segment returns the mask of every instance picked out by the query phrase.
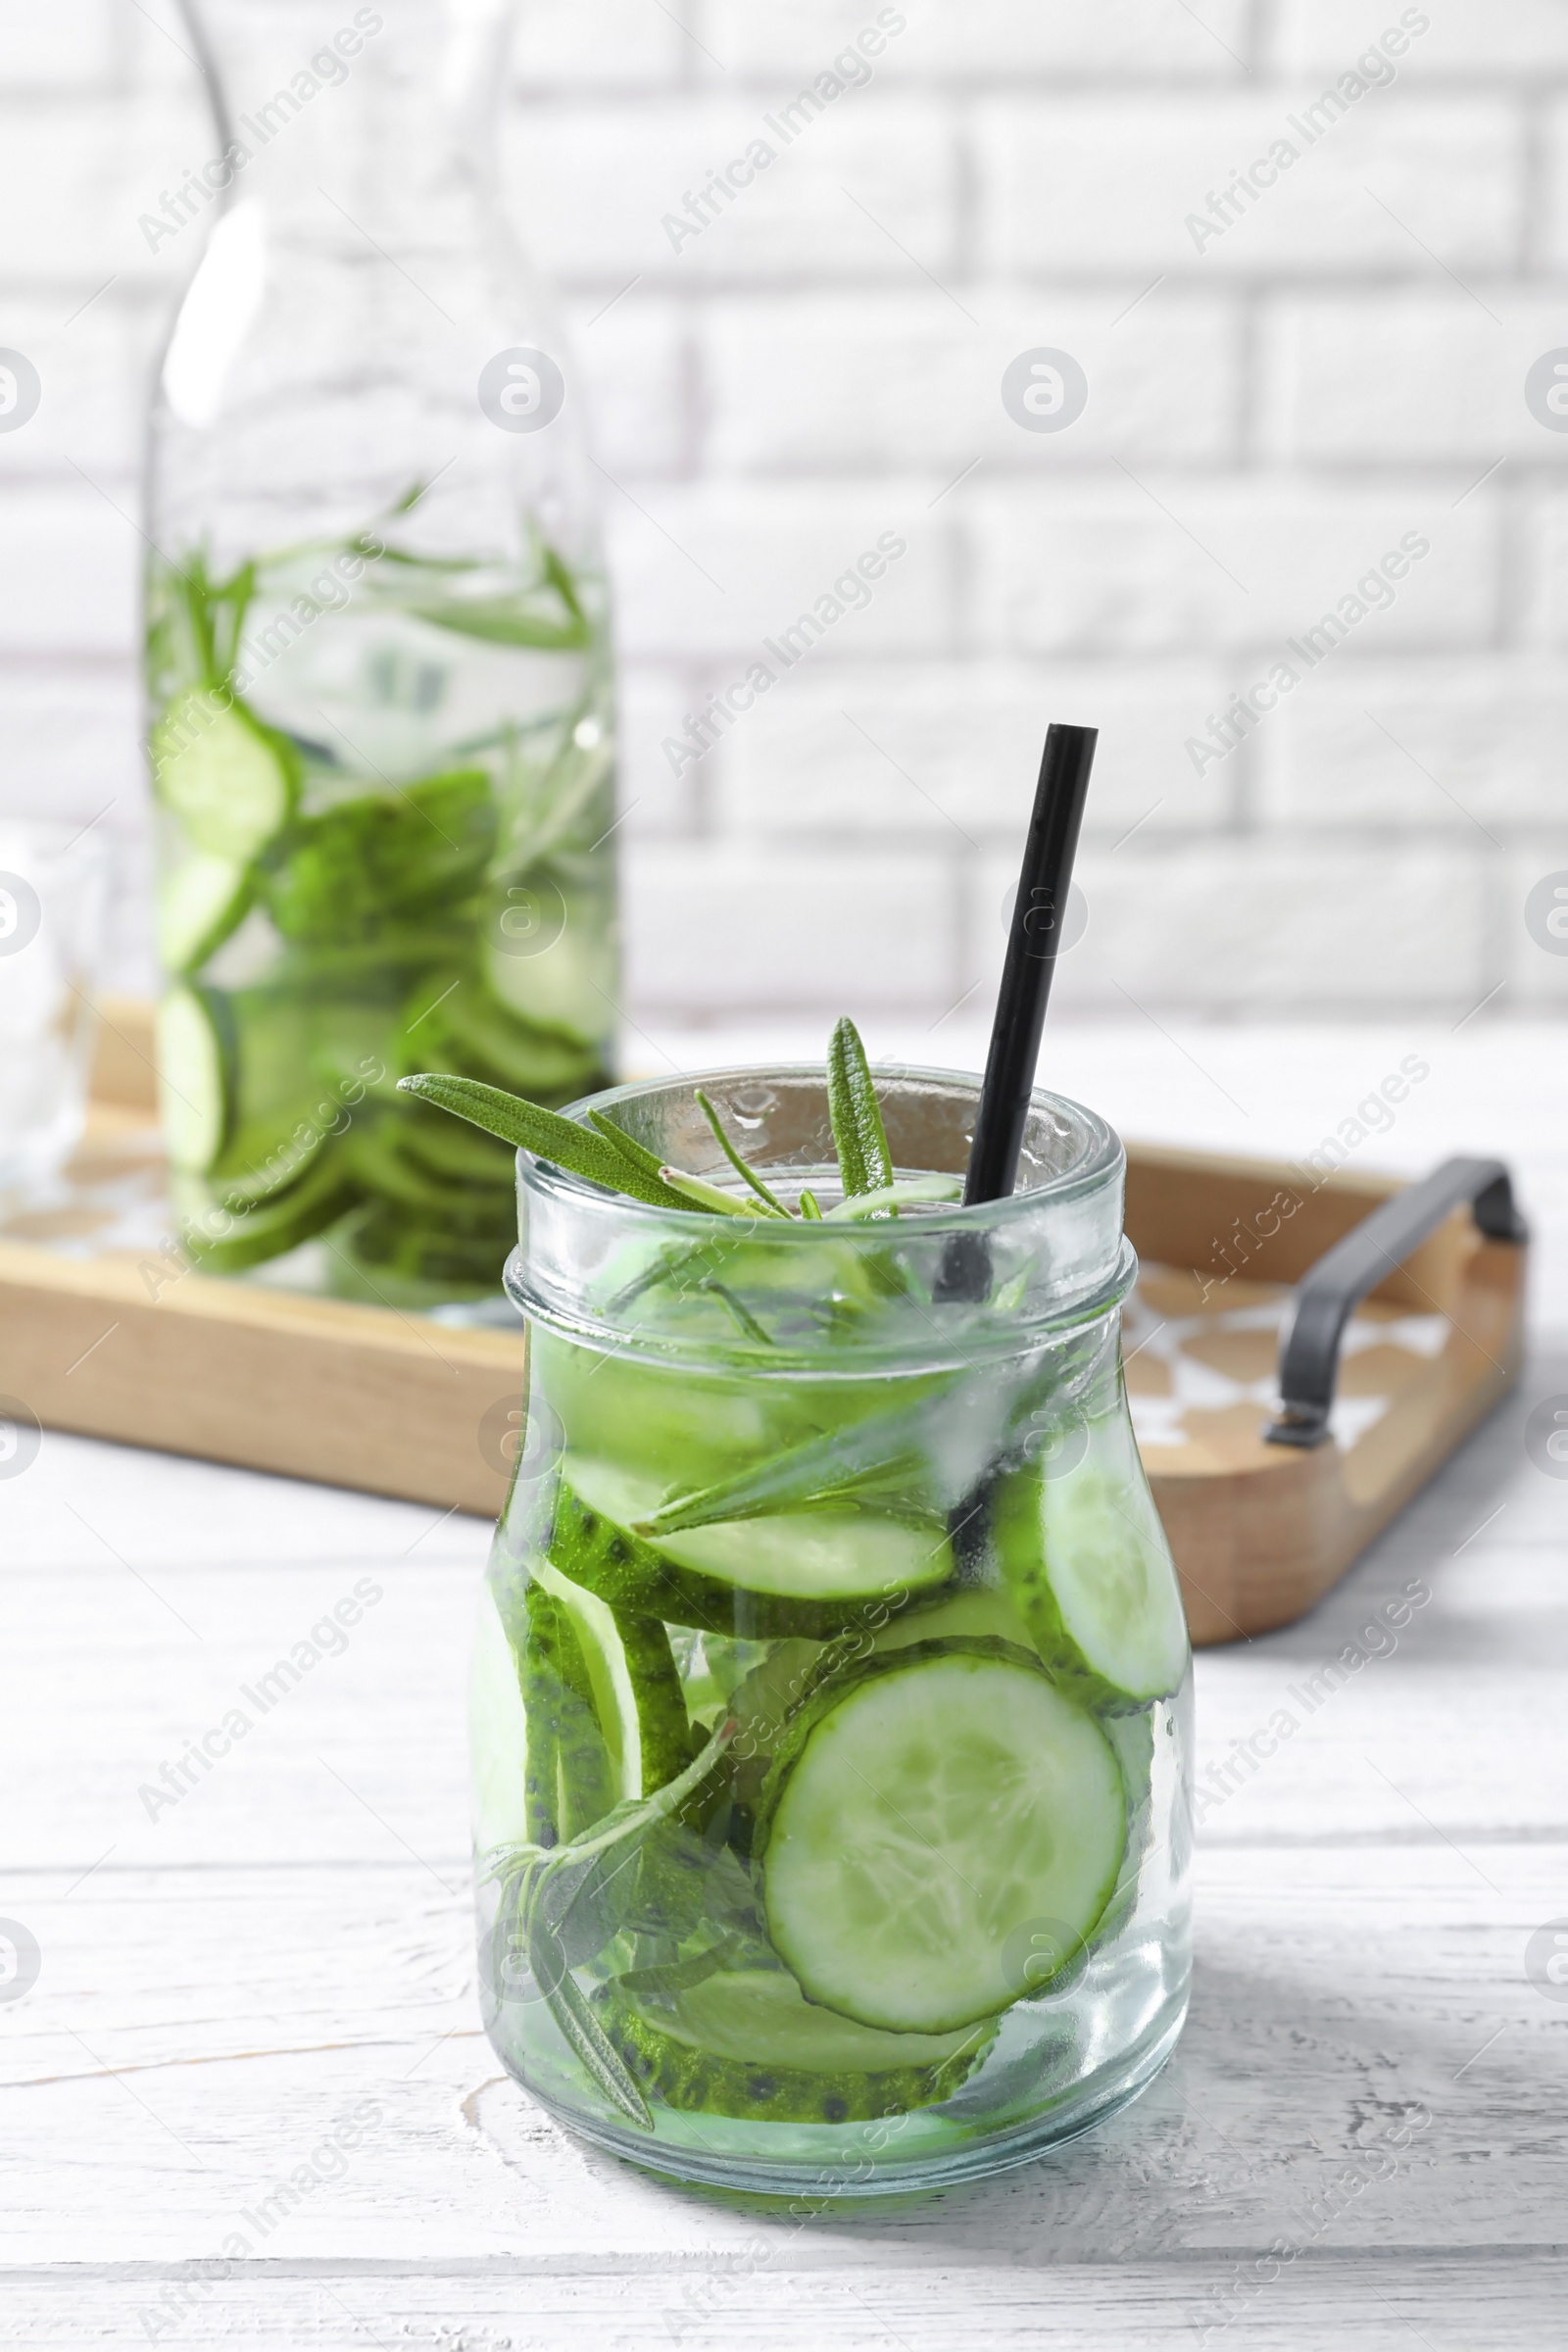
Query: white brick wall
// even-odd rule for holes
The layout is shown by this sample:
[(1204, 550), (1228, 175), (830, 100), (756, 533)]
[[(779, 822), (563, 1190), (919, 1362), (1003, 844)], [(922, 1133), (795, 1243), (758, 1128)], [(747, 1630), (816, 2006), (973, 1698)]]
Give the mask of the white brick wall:
[[(595, 415), (622, 647), (631, 1018), (687, 1022), (852, 1006), (933, 1025), (994, 981), (1007, 878), (1049, 716), (1098, 722), (1104, 732), (1081, 868), (1090, 924), (1061, 969), (1060, 1004), (1088, 1015), (1420, 1012), (1480, 1020), (1568, 1007), (1568, 963), (1531, 941), (1523, 902), (1568, 856), (1568, 447), (1527, 411), (1524, 372), (1568, 333), (1568, 11), (1559, 0), (906, 0), (868, 81), (840, 97), (721, 218), (675, 252), (661, 221), (879, 15), (861, 0), (525, 0), (504, 128), (508, 195), (538, 261), (559, 286)], [(0, 439), (0, 805), (108, 814), (140, 864), (132, 645), (138, 432), (148, 359), (195, 246), (147, 255), (134, 216), (211, 143), (172, 0), (0, 0), (0, 340), (33, 356), (50, 392), (32, 426)], [(660, 744), (884, 530), (908, 543), (873, 596), (679, 779)], [(1227, 757), (1196, 767), (1187, 744), (1408, 533), (1431, 550)], [(1027, 433), (1003, 409), (1003, 369), (1036, 346), (1072, 353), (1090, 383), (1086, 412), (1062, 433)], [(1215, 234), (1189, 222), (1283, 136), (1299, 153)], [(1320, 97), (1401, 22), (1405, 47), (1335, 120)]]

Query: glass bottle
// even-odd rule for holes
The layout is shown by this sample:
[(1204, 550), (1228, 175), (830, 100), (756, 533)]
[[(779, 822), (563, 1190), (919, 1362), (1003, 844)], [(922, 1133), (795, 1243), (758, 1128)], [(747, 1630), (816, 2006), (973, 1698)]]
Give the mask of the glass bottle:
[(613, 841), (613, 725), (608, 608), (574, 375), (495, 203), (490, 137), (514, 12), (509, 0), (185, 0), (215, 98), (214, 153), (141, 225), (156, 250), (212, 226), (163, 362), (151, 425), (145, 651), (157, 840), (157, 932), (166, 985), (158, 1032), (165, 1133), (184, 1234), (199, 1263), (223, 1272), (286, 1258), (280, 1277), (402, 1305), (498, 1296), (511, 1220), (511, 1165), (504, 1149), (394, 1094), (408, 1069), (450, 1069), (557, 1104), (606, 1080), (618, 992)]
[[(502, 2062), (566, 2124), (653, 2170), (709, 2184), (851, 2197), (932, 2185), (1019, 2162), (1109, 2114), (1151, 2081), (1180, 2033), (1189, 1983), (1190, 1653), (1178, 1585), (1133, 1438), (1122, 1378), (1118, 1313), (1136, 1270), (1121, 1225), (1124, 1154), (1103, 1121), (1061, 1097), (1034, 1096), (1017, 1194), (983, 1207), (841, 1215), (822, 1073), (760, 1068), (702, 1080), (733, 1142), (787, 1205), (810, 1188), (822, 1222), (650, 1209), (518, 1154), (520, 1243), (506, 1281), (531, 1331), (522, 1442), (480, 1605), (472, 1708), (481, 2000)], [(893, 1160), (901, 1176), (962, 1171), (977, 1099), (974, 1081), (913, 1071), (878, 1082)], [(595, 1103), (662, 1160), (737, 1190), (687, 1079), (610, 1091)]]

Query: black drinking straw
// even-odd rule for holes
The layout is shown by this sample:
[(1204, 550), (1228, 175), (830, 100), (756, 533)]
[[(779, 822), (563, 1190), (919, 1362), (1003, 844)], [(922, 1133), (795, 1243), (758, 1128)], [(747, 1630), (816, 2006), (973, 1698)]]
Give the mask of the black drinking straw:
[[(1014, 1189), (1049, 996), (1065, 918), (1073, 864), (1099, 730), (1054, 723), (1049, 727), (1025, 848), (963, 1192), (964, 1206), (1007, 1198)], [(943, 1266), (937, 1294), (952, 1298), (983, 1298), (989, 1280), (989, 1254), (982, 1236), (955, 1236)]]
[(1099, 730), (1054, 723), (1049, 727), (1019, 879), (963, 1194), (965, 1206), (1005, 1198), (1013, 1192), (1050, 991), (1059, 947), (1082, 816)]

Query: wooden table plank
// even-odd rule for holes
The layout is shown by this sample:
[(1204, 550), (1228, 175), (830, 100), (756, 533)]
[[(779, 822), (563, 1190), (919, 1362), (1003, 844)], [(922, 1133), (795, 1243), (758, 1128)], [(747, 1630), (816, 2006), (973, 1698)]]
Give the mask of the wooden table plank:
[(1568, 2158), (1568, 2013), (1525, 1981), (1524, 1943), (1568, 1886), (1568, 1845), (1489, 1845), (1482, 1883), (1446, 1848), (1205, 1851), (1197, 1867), (1198, 1967), (1190, 2023), (1171, 2067), (1141, 2102), (1086, 2140), (991, 2181), (796, 2232), (786, 2216), (739, 2211), (661, 2185), (562, 2132), (507, 2079), (475, 2030), (467, 1889), (445, 1894), (420, 1865), (99, 1873), (73, 1892), (64, 1877), (31, 1883), (28, 1918), (44, 1947), (46, 1978), (6, 2028), (7, 2134), (0, 2155), (0, 2241), (11, 2260), (186, 2260), (210, 2254), (321, 2145), (340, 2118), (361, 2118), (361, 2144), (255, 2239), (272, 2258), (458, 2261), (504, 2253), (572, 2270), (606, 2251), (670, 2267), (786, 2238), (793, 2268), (861, 2263), (872, 2245), (925, 2262), (1152, 2260), (1297, 2237), (1319, 2249), (1556, 2245)]
[(892, 2352), (915, 2344), (941, 2344), (947, 2352), (1108, 2352), (1109, 2347), (1234, 2347), (1234, 2352), (1389, 2352), (1394, 2345), (1427, 2345), (1430, 2352), (1511, 2352), (1554, 2342), (1568, 2289), (1568, 2259), (1556, 2254), (1494, 2259), (1462, 2247), (1438, 2257), (1324, 2258), (1309, 2251), (1255, 2273), (1247, 2248), (1219, 2257), (1153, 2265), (1119, 2259), (1042, 2272), (1022, 2263), (955, 2273), (940, 2266), (868, 2264), (850, 2277), (745, 2260), (713, 2275), (656, 2276), (607, 2263), (588, 2276), (500, 2265), (436, 2271), (389, 2258), (368, 2266), (258, 2264), (227, 2279), (217, 2270), (171, 2277), (160, 2265), (119, 2265), (111, 2278), (66, 2267), (58, 2274), (11, 2274), (0, 2340), (66, 2348), (159, 2344), (183, 2352), (238, 2342), (291, 2352), (358, 2352), (415, 2345), (450, 2352), (647, 2352), (655, 2345), (782, 2352), (831, 2343), (836, 2352)]

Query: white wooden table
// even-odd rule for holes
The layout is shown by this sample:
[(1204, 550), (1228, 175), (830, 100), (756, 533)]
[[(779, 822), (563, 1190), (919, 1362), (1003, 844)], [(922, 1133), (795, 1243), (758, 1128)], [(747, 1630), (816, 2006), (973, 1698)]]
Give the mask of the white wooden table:
[[(4, 1744), (1, 1914), (37, 1939), (37, 1982), (1, 2004), (0, 2342), (32, 2345), (564, 2347), (915, 2347), (1129, 2344), (1543, 2346), (1568, 2336), (1568, 2007), (1526, 1978), (1530, 1936), (1568, 1908), (1568, 1488), (1525, 1455), (1527, 1410), (1568, 1387), (1563, 1047), (1542, 1033), (1450, 1040), (1419, 1113), (1366, 1160), (1416, 1167), (1458, 1145), (1511, 1151), (1544, 1240), (1536, 1354), (1522, 1389), (1308, 1622), (1199, 1662), (1200, 1780), (1283, 1708), (1298, 1728), (1203, 1815), (1197, 1875), (1197, 1970), (1191, 2020), (1173, 2064), (1144, 2099), (1099, 2133), (1024, 2170), (920, 2203), (802, 2222), (667, 2189), (572, 2141), (504, 2080), (477, 2027), (470, 1949), (462, 1725), (467, 1619), (488, 1532), (474, 1521), (52, 1435), (24, 1475), (0, 1485), (0, 1739)], [(1066, 1034), (1052, 1075), (1143, 1134), (1299, 1150), (1418, 1039), (1183, 1035), (1249, 1124), (1241, 1128), (1148, 1035)], [(252, 1728), (182, 1788), (177, 1761), (239, 1705)], [(1383, 1650), (1309, 1712), (1306, 1679), (1356, 1642)], [(1364, 1632), (1414, 1580), (1426, 1594), (1397, 1635)], [(302, 1677), (262, 1711), (260, 1677), (292, 1656)], [(338, 1644), (332, 1609), (359, 1590), (362, 1614)]]

